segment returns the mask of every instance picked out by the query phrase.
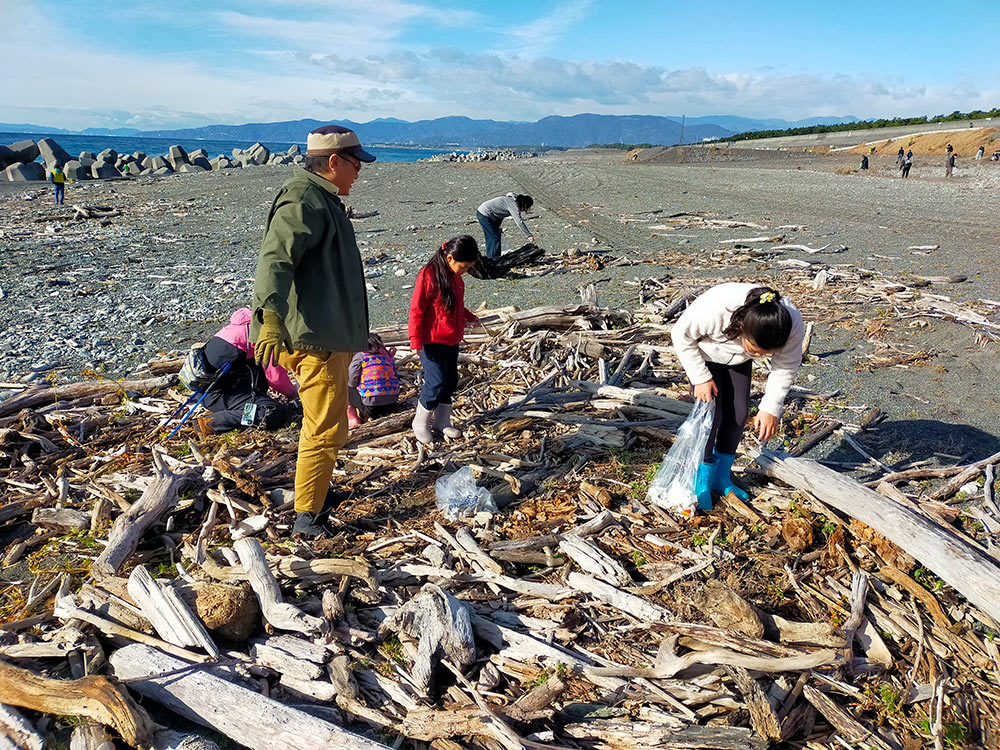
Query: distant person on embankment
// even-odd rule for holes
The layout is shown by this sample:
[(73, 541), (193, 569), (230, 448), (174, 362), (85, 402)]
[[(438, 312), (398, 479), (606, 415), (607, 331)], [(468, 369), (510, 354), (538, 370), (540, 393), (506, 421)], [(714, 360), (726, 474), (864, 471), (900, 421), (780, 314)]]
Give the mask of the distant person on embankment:
[(907, 178), (913, 163), (912, 154), (909, 154), (903, 161), (900, 167), (902, 174), (902, 178)]
[(904, 151), (903, 147), (900, 147), (897, 153), (897, 160), (896, 158), (897, 165), (901, 165), (904, 159)]
[(531, 209), (533, 205), (533, 198), (528, 195), (516, 194), (511, 192), (499, 197), (485, 201), (477, 208), (477, 218), (483, 230), (485, 239), (485, 254), (487, 258), (496, 259), (501, 256), (501, 236), (503, 231), (501, 226), (504, 218), (511, 217), (524, 234), (529, 243), (535, 243), (535, 238), (523, 220), (521, 214)]
[(985, 148), (982, 144), (978, 149), (974, 158), (978, 161), (983, 159)]
[(946, 154), (946, 170), (945, 177), (952, 177), (956, 165), (957, 157), (951, 144), (948, 144)]
[(50, 174), (50, 180), (54, 186), (54, 195), (55, 203), (60, 205), (64, 204), (64, 194), (66, 177), (61, 164), (56, 164), (53, 168)]
[(860, 170), (868, 170), (869, 166), (869, 159), (867, 154), (861, 156), (862, 157), (860, 165)]
[(316, 537), (326, 534), (321, 517), (329, 492), (332, 504), (336, 499), (330, 485), (339, 451), (347, 441), (348, 371), (353, 354), (368, 348), (369, 312), (363, 265), (352, 225), (340, 196), (347, 196), (364, 162), (373, 162), (376, 158), (363, 149), (356, 133), (339, 125), (326, 125), (309, 133), (304, 168), (295, 167), (292, 176), (277, 192), (267, 218), (253, 292), (251, 335), (256, 340), (255, 357), (260, 364), (277, 363), (291, 373), (298, 383), (303, 412), (296, 462), (293, 535)]

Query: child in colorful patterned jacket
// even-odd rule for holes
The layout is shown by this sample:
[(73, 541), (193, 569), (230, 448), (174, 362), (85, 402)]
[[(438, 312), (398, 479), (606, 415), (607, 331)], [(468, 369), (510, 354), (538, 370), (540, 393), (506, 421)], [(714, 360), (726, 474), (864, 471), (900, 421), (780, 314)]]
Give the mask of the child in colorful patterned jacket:
[(394, 360), (395, 350), (386, 348), (378, 334), (370, 333), (368, 341), (369, 349), (354, 355), (349, 367), (349, 404), (347, 412), (349, 428), (354, 428), (372, 418), (378, 418), (391, 412), (399, 397), (400, 388), (396, 373)]

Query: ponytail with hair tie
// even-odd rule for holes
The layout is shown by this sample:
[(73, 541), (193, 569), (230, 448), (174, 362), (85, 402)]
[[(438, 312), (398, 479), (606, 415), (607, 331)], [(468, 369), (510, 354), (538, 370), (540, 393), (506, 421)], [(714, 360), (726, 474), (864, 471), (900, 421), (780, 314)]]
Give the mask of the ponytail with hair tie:
[(776, 290), (766, 287), (755, 287), (748, 293), (744, 303), (734, 311), (729, 324), (722, 333), (730, 340), (745, 338), (763, 351), (775, 351), (785, 346), (791, 332), (792, 318), (787, 308), (780, 303), (781, 295)]

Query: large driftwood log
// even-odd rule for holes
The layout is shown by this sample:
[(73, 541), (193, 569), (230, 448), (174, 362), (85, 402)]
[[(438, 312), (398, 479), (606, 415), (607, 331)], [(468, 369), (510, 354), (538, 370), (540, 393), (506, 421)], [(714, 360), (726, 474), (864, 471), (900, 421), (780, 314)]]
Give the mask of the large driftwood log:
[(384, 746), (305, 713), (272, 700), (204, 670), (183, 670), (188, 664), (141, 644), (132, 644), (112, 653), (110, 661), (118, 678), (130, 681), (130, 688), (192, 721), (219, 731), (240, 744), (255, 750), (384, 750)]
[(31, 723), (18, 711), (14, 708), (0, 704), (0, 750), (44, 750), (44, 738), (35, 729)]
[(413, 680), (425, 692), (429, 690), (435, 666), (440, 659), (446, 659), (464, 669), (474, 662), (476, 653), (469, 607), (433, 583), (424, 586), (418, 594), (396, 610), (379, 626), (379, 636), (384, 637), (389, 633), (401, 631), (420, 640), (412, 671)]
[(290, 604), (283, 602), (279, 586), (267, 563), (263, 548), (259, 542), (251, 538), (242, 538), (234, 543), (234, 548), (249, 578), (251, 586), (258, 599), (265, 620), (276, 628), (311, 635), (322, 632), (325, 623), (322, 619), (307, 614)]
[(754, 735), (750, 729), (739, 727), (690, 726), (678, 728), (669, 723), (656, 722), (627, 719), (600, 719), (584, 723), (569, 724), (563, 730), (566, 734), (597, 750), (644, 750), (648, 749), (665, 750), (766, 750), (770, 743)]
[(995, 620), (1000, 621), (1000, 567), (993, 558), (968, 544), (947, 528), (916, 512), (859, 484), (850, 478), (807, 459), (789, 457), (764, 449), (756, 461), (769, 474), (798, 489), (811, 492), (826, 504), (863, 522), (914, 557)]
[(757, 734), (770, 740), (781, 740), (781, 731), (778, 720), (763, 690), (753, 678), (745, 669), (738, 667), (725, 667), (726, 671), (733, 679), (738, 689), (743, 696), (750, 716), (751, 725)]
[[(371, 440), (400, 432), (410, 428), (412, 421), (412, 409), (406, 409), (400, 413), (388, 415), (351, 429), (348, 435), (348, 441), (344, 448), (350, 449)], [(406, 402), (400, 402), (405, 406)]]
[(220, 653), (201, 622), (189, 609), (178, 593), (168, 586), (160, 585), (141, 564), (134, 569), (128, 580), (128, 592), (157, 632), (164, 640), (182, 647), (199, 646), (216, 659)]
[[(205, 581), (189, 583), (176, 579), (167, 583), (210, 631), (228, 640), (237, 642), (247, 640), (259, 626), (261, 614), (256, 597), (248, 587)], [(128, 591), (128, 580), (121, 577), (107, 577), (101, 579), (98, 591), (104, 590), (130, 603), (135, 603)], [(108, 614), (116, 619), (121, 619), (120, 608), (112, 606)], [(135, 629), (147, 627), (145, 623), (121, 620)]]
[(572, 571), (567, 577), (567, 583), (575, 589), (587, 593), (604, 602), (611, 605), (616, 609), (644, 622), (665, 622), (671, 618), (671, 613), (666, 609), (641, 597), (629, 593), (591, 577)]
[(581, 569), (590, 574), (613, 586), (630, 586), (633, 582), (631, 577), (622, 565), (605, 553), (602, 549), (572, 533), (566, 533), (559, 543), (559, 549), (574, 561)]
[(259, 664), (295, 680), (306, 681), (321, 679), (325, 673), (323, 666), (330, 657), (330, 652), (324, 648), (304, 639), (288, 635), (278, 635), (254, 643), (251, 650), (251, 656)]
[(70, 750), (114, 750), (114, 746), (107, 733), (104, 726), (97, 724), (87, 724), (75, 728), (72, 733), (70, 743)]
[(124, 688), (102, 675), (93, 675), (74, 680), (58, 680), (41, 677), (28, 670), (0, 662), (0, 703), (52, 714), (82, 716), (112, 727), (132, 746), (148, 746), (152, 736), (152, 724), (146, 712), (135, 703)]
[(764, 633), (764, 626), (759, 617), (745, 600), (723, 583), (715, 579), (709, 579), (703, 586), (692, 594), (692, 603), (705, 614), (710, 617), (719, 628), (734, 630), (752, 638), (761, 638)]
[(161, 377), (127, 381), (87, 381), (50, 387), (34, 388), (25, 391), (0, 403), (0, 418), (15, 414), (21, 410), (55, 402), (56, 400), (65, 401), (83, 398), (97, 398), (110, 394), (132, 391), (146, 392), (160, 390), (170, 386), (176, 382), (176, 375), (166, 375)]
[(374, 569), (366, 562), (355, 560), (339, 558), (320, 558), (309, 560), (291, 556), (284, 556), (277, 560), (276, 568), (283, 576), (294, 579), (304, 579), (312, 583), (322, 583), (337, 577), (349, 576), (365, 582), (370, 587), (377, 587), (377, 582)]
[(90, 516), (85, 512), (67, 508), (36, 508), (32, 514), (31, 523), (42, 528), (51, 529), (63, 532), (88, 529), (90, 525)]
[(180, 489), (187, 480), (187, 475), (172, 473), (155, 447), (152, 454), (157, 476), (133, 505), (115, 521), (109, 536), (108, 545), (91, 566), (92, 575), (98, 577), (114, 575), (135, 551), (142, 536), (148, 528), (157, 522), (176, 505)]
[(218, 744), (196, 735), (185, 734), (162, 727), (155, 730), (152, 746), (153, 750), (219, 750)]
[(685, 417), (689, 415), (693, 405), (689, 403), (655, 393), (650, 391), (602, 385), (587, 381), (573, 381), (575, 385), (597, 397), (614, 399), (626, 403), (649, 408)]

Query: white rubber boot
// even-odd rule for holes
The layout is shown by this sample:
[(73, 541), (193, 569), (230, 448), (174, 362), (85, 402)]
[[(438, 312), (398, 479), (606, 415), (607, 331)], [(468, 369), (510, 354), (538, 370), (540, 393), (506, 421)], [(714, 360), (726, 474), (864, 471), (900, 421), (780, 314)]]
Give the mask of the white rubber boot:
[(418, 441), (426, 445), (433, 445), (433, 437), (431, 431), (431, 422), (434, 412), (425, 408), (423, 405), (418, 402), (416, 408), (416, 412), (411, 425), (415, 436)]
[(453, 408), (453, 404), (439, 404), (435, 409), (432, 429), (442, 433), (446, 438), (457, 439), (462, 437), (462, 431), (452, 426), (451, 419)]

